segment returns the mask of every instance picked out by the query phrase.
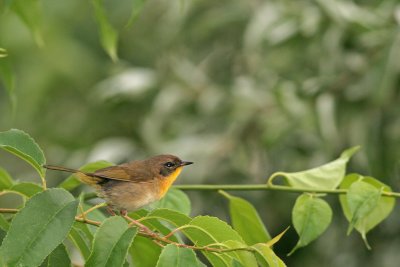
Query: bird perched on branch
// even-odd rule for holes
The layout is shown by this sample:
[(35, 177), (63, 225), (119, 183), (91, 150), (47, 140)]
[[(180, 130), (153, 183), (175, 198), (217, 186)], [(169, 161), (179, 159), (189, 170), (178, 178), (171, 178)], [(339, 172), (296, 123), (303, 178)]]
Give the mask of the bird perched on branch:
[(122, 214), (139, 209), (162, 198), (181, 172), (184, 166), (192, 164), (194, 162), (184, 161), (177, 157), (172, 155), (159, 155), (143, 160), (138, 160), (114, 166), (103, 168), (91, 173), (59, 166), (46, 165), (42, 166), (48, 169), (68, 172), (73, 173), (84, 183), (94, 187), (100, 197), (105, 199), (112, 210), (118, 209)]

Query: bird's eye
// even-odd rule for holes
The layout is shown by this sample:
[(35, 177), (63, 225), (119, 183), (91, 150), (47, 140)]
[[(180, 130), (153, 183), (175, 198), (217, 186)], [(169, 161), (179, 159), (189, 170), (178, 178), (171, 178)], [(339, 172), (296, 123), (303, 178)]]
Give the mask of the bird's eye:
[(172, 162), (168, 162), (163, 165), (169, 168), (171, 168), (175, 166), (176, 165)]

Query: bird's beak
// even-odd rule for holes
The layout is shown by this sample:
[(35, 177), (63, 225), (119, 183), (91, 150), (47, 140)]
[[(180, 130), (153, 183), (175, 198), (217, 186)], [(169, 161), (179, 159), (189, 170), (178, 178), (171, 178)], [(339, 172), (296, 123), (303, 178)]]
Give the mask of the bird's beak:
[(185, 166), (193, 164), (193, 162), (186, 161), (182, 161), (181, 164), (181, 166)]

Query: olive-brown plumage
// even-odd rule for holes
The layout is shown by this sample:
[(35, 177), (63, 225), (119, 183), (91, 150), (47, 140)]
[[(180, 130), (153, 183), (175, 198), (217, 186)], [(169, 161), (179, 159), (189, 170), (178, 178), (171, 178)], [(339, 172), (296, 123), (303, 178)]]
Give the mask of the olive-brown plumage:
[(140, 208), (158, 200), (163, 197), (182, 170), (184, 166), (192, 164), (192, 162), (183, 161), (178, 157), (171, 155), (159, 155), (143, 160), (139, 160), (100, 169), (92, 173), (88, 173), (78, 170), (57, 166), (45, 165), (44, 167), (48, 169), (70, 172), (75, 173), (83, 183), (93, 186), (97, 191), (99, 196), (105, 199), (110, 206), (114, 209), (127, 210), (132, 211)]

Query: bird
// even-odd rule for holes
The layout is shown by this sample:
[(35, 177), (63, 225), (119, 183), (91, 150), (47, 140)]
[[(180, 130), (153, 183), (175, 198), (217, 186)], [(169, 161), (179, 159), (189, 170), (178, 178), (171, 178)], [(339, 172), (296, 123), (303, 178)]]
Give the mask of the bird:
[(166, 193), (181, 172), (184, 166), (193, 164), (193, 162), (181, 160), (178, 156), (166, 154), (154, 156), (143, 160), (136, 160), (129, 162), (96, 170), (95, 172), (85, 172), (80, 170), (51, 165), (43, 165), (45, 169), (74, 173), (82, 182), (95, 188), (99, 197), (105, 200), (111, 213), (115, 210), (119, 210), (121, 215), (126, 215), (128, 211), (134, 211), (146, 206), (161, 199)]

